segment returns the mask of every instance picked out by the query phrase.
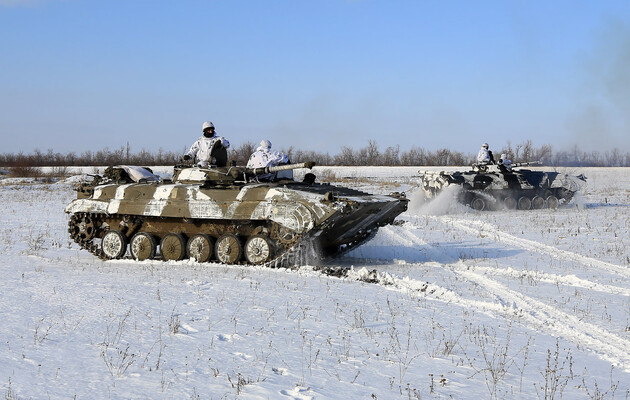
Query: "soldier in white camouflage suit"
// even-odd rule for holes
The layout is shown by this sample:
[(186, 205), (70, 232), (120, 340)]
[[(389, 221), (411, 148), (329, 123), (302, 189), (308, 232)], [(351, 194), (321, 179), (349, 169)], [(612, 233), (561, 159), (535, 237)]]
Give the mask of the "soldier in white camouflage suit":
[(206, 167), (212, 162), (212, 151), (214, 147), (220, 144), (223, 148), (227, 149), (230, 145), (228, 140), (221, 136), (215, 136), (215, 128), (212, 122), (207, 121), (202, 124), (203, 135), (195, 142), (184, 156), (184, 160), (189, 160), (192, 158), (196, 158), (197, 165), (201, 167)]
[(480, 164), (495, 164), (495, 161), (493, 156), (492, 151), (489, 150), (489, 146), (488, 143), (483, 143), (480, 150), (479, 150), (477, 158), (477, 163)]
[[(255, 151), (255, 152), (251, 154), (247, 164), (247, 168), (251, 168), (270, 167), (289, 163), (289, 159), (287, 155), (279, 152), (274, 152), (270, 150), (272, 145), (269, 140), (265, 139), (260, 142), (260, 144)], [(264, 175), (259, 175), (257, 179), (265, 179), (269, 180), (273, 179), (275, 174), (266, 174)]]

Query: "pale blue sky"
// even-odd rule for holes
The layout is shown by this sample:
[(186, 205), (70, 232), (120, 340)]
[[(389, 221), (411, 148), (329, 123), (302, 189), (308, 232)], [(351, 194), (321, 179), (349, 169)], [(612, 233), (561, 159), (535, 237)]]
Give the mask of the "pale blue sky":
[(120, 148), (129, 142), (131, 149), (182, 151), (200, 135), (202, 121), (211, 120), (234, 145), (269, 138), (277, 149), (290, 147), (338, 153), (342, 145), (358, 149), (374, 138), (382, 149), (395, 144), (408, 151), (413, 145), (431, 150), (445, 148), (474, 153), (485, 140), (495, 147), (531, 140), (537, 145), (549, 143), (558, 151), (576, 144), (585, 150), (630, 149), (630, 1), (420, 1), (332, 0), (170, 1), (0, 0), (0, 153), (38, 150), (61, 152)]

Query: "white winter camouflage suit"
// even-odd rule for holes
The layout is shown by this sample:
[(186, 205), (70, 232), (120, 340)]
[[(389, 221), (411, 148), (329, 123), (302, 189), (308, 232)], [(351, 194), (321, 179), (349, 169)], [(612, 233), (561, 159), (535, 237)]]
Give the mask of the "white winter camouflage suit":
[[(255, 168), (276, 166), (280, 164), (287, 163), (289, 162), (288, 156), (285, 154), (277, 152), (272, 152), (269, 147), (261, 146), (257, 148), (255, 152), (251, 154), (247, 164), (247, 168)], [(272, 179), (274, 176), (274, 174), (266, 174), (258, 176), (259, 179)]]
[(485, 148), (482, 147), (479, 151), (477, 157), (477, 162), (481, 164), (486, 164), (490, 163), (490, 158), (489, 149)]
[(201, 167), (207, 167), (211, 160), (211, 152), (213, 147), (217, 141), (220, 141), (223, 147), (228, 148), (230, 147), (229, 141), (225, 138), (221, 136), (215, 136), (208, 138), (202, 135), (191, 147), (189, 151), (185, 154), (197, 160), (197, 165)]

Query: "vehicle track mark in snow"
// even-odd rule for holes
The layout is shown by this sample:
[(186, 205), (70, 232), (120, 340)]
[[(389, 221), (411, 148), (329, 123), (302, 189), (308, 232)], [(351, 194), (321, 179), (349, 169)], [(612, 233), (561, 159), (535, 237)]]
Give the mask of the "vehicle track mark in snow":
[[(476, 266), (475, 271), (483, 271), (487, 275), (498, 275), (520, 279), (524, 278), (541, 282), (557, 284), (582, 288), (615, 295), (630, 296), (630, 289), (622, 287), (597, 283), (592, 281), (580, 278), (574, 275), (568, 275), (564, 276), (536, 271), (519, 270), (509, 267), (505, 268), (485, 267)], [(388, 231), (389, 236), (398, 238), (408, 244), (425, 246), (424, 252), (429, 253), (432, 258), (441, 260), (439, 262), (454, 263), (460, 260), (452, 254), (450, 256), (431, 244), (424, 241), (419, 237), (407, 230), (396, 229), (396, 227), (391, 227)]]
[[(499, 304), (480, 300), (473, 300), (465, 299), (452, 290), (438, 285), (419, 280), (413, 279), (408, 277), (400, 278), (385, 272), (368, 271), (365, 267), (358, 269), (353, 268), (347, 273), (346, 278), (371, 283), (375, 283), (389, 288), (411, 294), (421, 294), (428, 299), (450, 304), (458, 305), (467, 308), (474, 308), (493, 317), (505, 307)], [(436, 267), (449, 268), (448, 264), (432, 263), (437, 264)]]
[[(385, 227), (390, 236), (396, 237), (399, 241), (412, 246), (421, 246), (423, 255), (424, 253), (429, 259), (443, 264), (452, 263), (459, 261), (459, 256), (448, 252), (434, 244), (427, 242), (410, 230), (399, 227), (391, 226), (389, 227)], [(422, 234), (421, 229), (418, 234)]]
[[(578, 286), (613, 294), (626, 296), (630, 295), (630, 291), (624, 288), (599, 284), (572, 276), (560, 276), (551, 274), (486, 267), (471, 268), (462, 259), (444, 263), (437, 263), (439, 267), (451, 270), (468, 281), (485, 289), (495, 301), (488, 301), (467, 299), (452, 290), (428, 283), (408, 278), (397, 278), (385, 273), (369, 277), (370, 273), (363, 269), (357, 272), (354, 279), (373, 281), (401, 290), (423, 294), (427, 298), (474, 309), (494, 316), (501, 315), (511, 318), (516, 318), (534, 329), (546, 332), (557, 337), (562, 337), (578, 345), (589, 348), (601, 358), (618, 366), (626, 372), (630, 372), (630, 342), (601, 327), (584, 321), (555, 307), (511, 289), (485, 275), (488, 274), (529, 274), (535, 279), (574, 286)], [(560, 254), (565, 258), (600, 267), (616, 273), (624, 273), (621, 267), (531, 241), (525, 241), (523, 246), (522, 240), (495, 230), (485, 229), (482, 223), (482, 230), (502, 237), (497, 240), (553, 255)], [(392, 228), (388, 232), (407, 243), (425, 246), (428, 252), (435, 253), (437, 259), (453, 259), (441, 249), (425, 242), (411, 231)], [(478, 234), (479, 230), (459, 221), (449, 221), (464, 229)]]
[(582, 321), (575, 316), (566, 313), (554, 307), (510, 289), (497, 282), (469, 269), (465, 263), (459, 262), (456, 267), (460, 274), (470, 281), (485, 287), (491, 292), (495, 294), (502, 303), (510, 305), (505, 307), (505, 314), (514, 314), (531, 326), (548, 332), (556, 336), (562, 337), (579, 345), (587, 347), (597, 353), (600, 357), (618, 366), (630, 373), (630, 342), (598, 326)]
[(596, 267), (621, 276), (630, 277), (630, 269), (619, 265), (599, 260), (569, 251), (563, 250), (538, 242), (526, 239), (520, 238), (499, 230), (487, 223), (479, 221), (474, 221), (460, 220), (450, 217), (434, 217), (441, 221), (451, 224), (459, 229), (475, 234), (482, 233), (492, 238), (496, 241), (505, 243), (531, 251), (550, 255), (553, 257), (578, 262), (584, 265)]
[(547, 283), (557, 284), (582, 288), (595, 291), (617, 295), (630, 296), (630, 289), (611, 285), (607, 285), (601, 284), (580, 278), (574, 275), (568, 275), (564, 276), (536, 271), (523, 270), (519, 270), (509, 267), (505, 268), (483, 267), (474, 267), (475, 272), (483, 272), (487, 275), (499, 275), (519, 279), (527, 279)]
[(402, 228), (397, 226), (386, 226), (381, 228), (379, 232), (381, 232), (389, 237), (393, 236), (397, 239), (396, 241), (404, 244), (412, 246), (416, 245), (423, 246), (427, 244), (426, 242), (412, 232), (407, 229)]
[[(396, 242), (405, 244), (413, 248), (416, 246), (428, 246), (430, 251), (433, 246), (432, 246), (412, 231), (398, 226), (387, 226), (380, 229), (390, 237), (394, 238)], [(420, 234), (422, 233), (420, 229)]]
[(475, 284), (484, 287), (497, 301), (488, 301), (465, 299), (452, 290), (433, 284), (408, 278), (396, 278), (387, 273), (370, 272), (365, 268), (349, 271), (347, 278), (376, 283), (412, 294), (421, 295), (428, 299), (472, 309), (493, 316), (501, 315), (510, 318), (515, 318), (534, 329), (568, 340), (580, 346), (587, 347), (596, 353), (600, 358), (612, 363), (625, 371), (630, 373), (630, 342), (602, 328), (579, 319), (543, 302), (524, 295), (470, 269), (462, 260), (452, 265), (443, 265), (444, 268), (451, 268), (462, 277)]

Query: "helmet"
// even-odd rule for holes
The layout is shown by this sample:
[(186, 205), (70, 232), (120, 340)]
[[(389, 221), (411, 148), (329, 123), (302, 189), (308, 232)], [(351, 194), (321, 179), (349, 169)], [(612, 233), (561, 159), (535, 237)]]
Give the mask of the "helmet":
[(504, 153), (502, 153), (500, 158), (504, 160), (508, 159), (507, 158), (507, 155)]
[(489, 148), (489, 147), (488, 143), (483, 143), (481, 147), (483, 148), (487, 148), (485, 149)]
[(260, 147), (263, 147), (268, 149), (271, 148), (272, 144), (269, 140), (265, 139), (260, 142)]
[(202, 131), (204, 131), (208, 128), (214, 128), (213, 122), (207, 121), (202, 124)]

